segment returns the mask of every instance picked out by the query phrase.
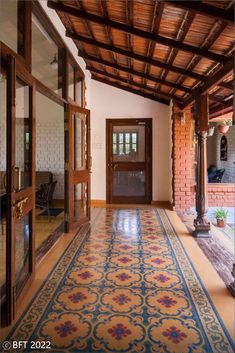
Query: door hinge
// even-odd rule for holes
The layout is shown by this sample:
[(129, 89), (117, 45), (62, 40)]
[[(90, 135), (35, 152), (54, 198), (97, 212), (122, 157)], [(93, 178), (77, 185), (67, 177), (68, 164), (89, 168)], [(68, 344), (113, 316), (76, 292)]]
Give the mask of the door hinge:
[(64, 165), (64, 170), (67, 171), (68, 171), (69, 167), (69, 166), (68, 162), (65, 162)]
[(69, 217), (68, 213), (65, 213), (64, 216), (64, 220), (67, 222), (69, 222)]

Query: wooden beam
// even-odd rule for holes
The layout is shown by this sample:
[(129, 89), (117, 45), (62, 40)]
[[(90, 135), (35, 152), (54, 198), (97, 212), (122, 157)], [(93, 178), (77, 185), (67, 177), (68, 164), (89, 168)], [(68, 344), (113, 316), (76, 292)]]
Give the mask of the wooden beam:
[[(197, 89), (199, 95), (202, 94), (208, 93), (208, 92), (213, 86), (218, 85), (234, 70), (234, 58), (231, 58), (229, 62), (225, 65), (212, 76), (209, 78), (207, 80), (204, 84), (196, 88), (196, 91)], [(186, 101), (182, 104), (184, 108), (190, 104), (194, 101), (194, 96), (192, 96), (185, 100)]]
[(170, 101), (162, 98), (159, 98), (153, 95), (146, 93), (144, 93), (138, 90), (115, 83), (108, 80), (103, 79), (92, 75), (91, 77), (92, 79), (105, 84), (110, 85), (116, 88), (124, 90), (134, 94), (136, 94), (145, 98), (151, 99), (151, 100), (159, 102), (166, 105), (169, 105)]
[(222, 114), (226, 112), (232, 111), (233, 110), (234, 98), (230, 98), (230, 99), (222, 103), (220, 102), (221, 103), (214, 108), (210, 109), (210, 114), (220, 113)]
[(115, 64), (100, 58), (83, 53), (82, 54), (81, 52), (77, 54), (82, 57), (84, 59), (90, 61), (96, 62), (102, 64), (102, 65), (111, 67), (115, 69), (129, 73), (129, 74), (144, 78), (146, 78), (151, 81), (162, 84), (163, 85), (168, 86), (187, 93), (192, 94), (193, 90), (183, 86), (180, 86), (172, 82), (160, 79), (156, 77), (149, 75), (143, 73), (135, 70), (132, 70), (127, 67), (121, 65)]
[(183, 9), (196, 12), (206, 16), (212, 17), (225, 22), (234, 24), (234, 10), (233, 6), (230, 10), (225, 10), (221, 8), (215, 7), (198, 0), (196, 1), (178, 1), (166, 0), (165, 2), (175, 7), (183, 8)]
[(156, 90), (155, 88), (144, 85), (122, 77), (118, 76), (99, 70), (95, 68), (90, 67), (86, 67), (86, 69), (87, 69), (93, 73), (94, 73), (105, 76), (106, 77), (117, 80), (121, 82), (126, 83), (130, 85), (135, 86), (143, 90), (146, 90), (164, 98), (169, 99), (169, 98), (173, 99), (179, 103), (181, 104), (182, 102), (181, 98), (174, 95), (170, 95), (159, 90)]
[[(227, 25), (227, 24), (221, 21), (217, 21), (211, 28), (210, 31), (204, 40), (201, 46), (200, 47), (204, 49), (209, 49), (220, 35), (222, 34), (225, 29)], [(196, 66), (197, 66), (201, 59), (201, 57), (194, 55), (187, 65), (185, 69), (193, 71)], [(183, 84), (183, 83), (187, 77), (185, 76), (180, 76), (176, 83), (179, 84)], [(174, 90), (170, 93), (175, 94)], [(165, 78), (163, 77), (162, 77), (160, 78)], [(228, 7), (229, 9), (229, 4)], [(207, 72), (206, 75), (207, 77)]]
[(85, 20), (94, 22), (102, 25), (111, 27), (121, 31), (135, 35), (145, 39), (151, 40), (166, 46), (177, 48), (180, 50), (188, 52), (192, 54), (198, 55), (214, 61), (219, 62), (225, 63), (227, 61), (227, 57), (219, 54), (190, 45), (165, 37), (145, 31), (141, 30), (137, 28), (108, 19), (84, 11), (49, 0), (47, 4), (51, 8), (55, 10), (70, 14), (72, 16), (84, 19)]
[(228, 89), (232, 91), (234, 90), (233, 80), (231, 83), (231, 81), (229, 82), (221, 82), (219, 85), (220, 87)]
[(66, 36), (78, 41), (84, 42), (88, 44), (96, 46), (97, 48), (101, 48), (112, 52), (116, 52), (117, 53), (125, 56), (130, 57), (141, 62), (147, 63), (157, 67), (159, 67), (181, 74), (191, 77), (197, 80), (201, 81), (205, 80), (205, 77), (191, 71), (187, 71), (181, 68), (163, 63), (163, 62), (153, 59), (147, 57), (139, 54), (133, 53), (127, 50), (125, 50), (121, 48), (98, 41), (94, 40), (91, 38), (85, 37), (80, 35), (76, 33), (73, 33), (67, 30), (66, 31)]

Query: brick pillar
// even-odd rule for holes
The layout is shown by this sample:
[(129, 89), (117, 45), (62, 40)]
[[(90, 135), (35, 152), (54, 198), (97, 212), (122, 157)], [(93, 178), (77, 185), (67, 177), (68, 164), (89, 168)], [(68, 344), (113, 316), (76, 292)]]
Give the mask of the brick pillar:
[(172, 156), (173, 162), (172, 166), (173, 170), (173, 178), (172, 182), (173, 196), (173, 209), (177, 211), (185, 211), (189, 210), (192, 205), (191, 179), (192, 169), (192, 148), (191, 125), (191, 108), (187, 109), (182, 112), (177, 106), (173, 106), (172, 115), (172, 134), (173, 150)]

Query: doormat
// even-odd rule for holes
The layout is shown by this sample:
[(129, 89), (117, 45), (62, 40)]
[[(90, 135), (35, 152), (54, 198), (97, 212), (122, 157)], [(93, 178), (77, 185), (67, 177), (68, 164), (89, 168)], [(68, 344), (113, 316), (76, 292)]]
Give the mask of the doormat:
[[(54, 217), (58, 216), (58, 215), (64, 211), (64, 209), (60, 208), (50, 208), (49, 210), (49, 216)], [(43, 212), (38, 215), (38, 216), (42, 217), (40, 216), (48, 216), (48, 211), (46, 210), (43, 211)]]

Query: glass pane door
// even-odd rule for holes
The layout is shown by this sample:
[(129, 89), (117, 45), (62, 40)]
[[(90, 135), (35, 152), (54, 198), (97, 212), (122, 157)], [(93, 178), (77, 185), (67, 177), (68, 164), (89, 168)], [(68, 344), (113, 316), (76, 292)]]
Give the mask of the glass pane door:
[(32, 167), (33, 163), (32, 144), (32, 111), (31, 107), (32, 93), (32, 87), (29, 83), (22, 80), (17, 76), (16, 79), (16, 105), (14, 123), (13, 127), (15, 131), (14, 155), (14, 168), (13, 191), (14, 205), (13, 209), (14, 225), (14, 234), (15, 252), (15, 289), (16, 297), (18, 297), (31, 272), (31, 262), (33, 249), (29, 248), (32, 243), (33, 232), (32, 225), (32, 213), (34, 196), (32, 189)]
[(7, 227), (6, 223), (7, 209), (6, 180), (7, 162), (6, 158), (7, 152), (7, 132), (6, 128), (7, 124), (7, 102), (6, 98), (7, 86), (6, 72), (1, 69), (0, 90), (0, 223), (1, 221), (0, 228), (0, 301), (1, 307), (6, 299), (6, 239)]
[[(0, 150), (1, 154), (5, 151), (5, 161), (1, 167), (1, 177), (3, 177), (3, 182), (1, 179), (1, 206), (3, 205), (4, 212), (1, 217), (1, 231), (4, 235), (5, 243), (1, 237), (1, 252), (5, 253), (1, 259), (1, 266), (4, 276), (1, 288), (1, 299), (4, 299), (2, 308), (4, 323), (9, 325), (14, 318), (18, 302), (23, 296), (34, 270), (34, 225), (35, 209), (34, 154), (34, 112), (33, 108), (34, 104), (33, 99), (35, 93), (34, 82), (33, 78), (23, 70), (13, 57), (9, 56), (6, 65), (7, 89), (1, 98), (2, 102), (1, 107), (7, 104), (8, 108), (1, 116), (1, 123), (3, 127), (7, 119), (7, 125), (4, 129), (6, 136), (1, 142)], [(4, 167), (6, 170), (6, 177), (4, 174)], [(2, 82), (3, 86), (6, 84)]]
[(147, 119), (140, 122), (134, 120), (118, 119), (110, 120), (108, 122), (108, 157), (109, 161), (108, 166), (108, 202), (113, 203), (149, 203), (151, 200), (151, 120)]
[(89, 126), (90, 118), (90, 111), (73, 105), (68, 105), (68, 116), (67, 121), (68, 125), (67, 140), (66, 162), (68, 165), (68, 170), (66, 174), (66, 183), (68, 191), (67, 217), (67, 230), (72, 229), (89, 220), (90, 218), (90, 130)]

